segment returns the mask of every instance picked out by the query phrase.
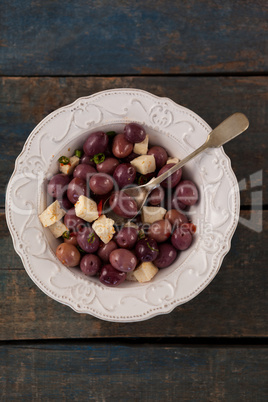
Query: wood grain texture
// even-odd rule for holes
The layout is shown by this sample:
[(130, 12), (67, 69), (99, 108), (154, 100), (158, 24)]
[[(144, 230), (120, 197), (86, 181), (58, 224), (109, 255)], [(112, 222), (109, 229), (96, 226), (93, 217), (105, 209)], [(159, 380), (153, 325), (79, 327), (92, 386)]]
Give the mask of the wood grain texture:
[[(267, 240), (268, 210), (263, 212), (253, 199), (257, 191), (262, 192), (264, 205), (267, 210), (267, 186), (260, 177), (254, 181), (254, 174), (259, 171), (267, 175), (267, 54), (268, 13), (266, 1), (196, 0), (176, 2), (170, 0), (104, 1), (16, 0), (0, 4), (0, 165), (0, 401), (50, 401), (167, 401), (234, 402), (246, 401), (267, 402), (267, 347), (251, 345), (263, 341), (268, 336), (267, 273)], [(138, 323), (122, 324), (106, 322), (85, 314), (79, 314), (46, 296), (30, 279), (13, 247), (3, 212), (6, 185), (14, 167), (14, 162), (30, 132), (48, 113), (77, 99), (102, 90), (122, 87), (143, 89), (160, 96), (168, 97), (196, 112), (213, 127), (235, 111), (245, 112), (250, 121), (250, 128), (243, 136), (224, 147), (231, 159), (233, 168), (241, 187), (241, 220), (232, 241), (232, 247), (215, 279), (203, 292), (190, 302), (174, 309), (172, 313)], [(263, 231), (255, 232), (252, 227), (260, 227), (263, 221)], [(186, 337), (192, 345), (184, 345)]]
[[(25, 273), (21, 263), (15, 266), (16, 258), (11, 243), (0, 242), (2, 259), (2, 270), (0, 270), (0, 340), (27, 339), (125, 337), (230, 337), (264, 337), (268, 336), (267, 301), (267, 240), (268, 212), (265, 210), (263, 232), (258, 234), (240, 224), (234, 236), (231, 249), (225, 258), (221, 268), (216, 277), (203, 292), (191, 301), (177, 308), (171, 313), (138, 323), (119, 324), (102, 321), (89, 315), (75, 313), (70, 308), (51, 299), (41, 292)], [(244, 219), (250, 219), (250, 211), (243, 211)], [(253, 219), (260, 220), (259, 212), (254, 212)]]
[[(30, 132), (48, 113), (81, 97), (90, 95), (102, 90), (114, 88), (138, 88), (146, 90), (156, 95), (168, 97), (178, 103), (196, 112), (214, 128), (229, 115), (237, 111), (243, 112), (248, 116), (250, 123), (250, 128), (240, 137), (223, 147), (232, 160), (232, 166), (239, 182), (245, 179), (246, 189), (241, 192), (241, 205), (251, 205), (250, 175), (263, 169), (264, 174), (268, 172), (267, 159), (267, 142), (266, 129), (268, 125), (266, 109), (268, 96), (267, 89), (268, 77), (129, 77), (91, 78), (87, 77), (63, 78), (44, 78), (0, 78), (0, 127), (1, 133), (0, 150), (1, 154), (0, 167), (0, 206), (4, 206), (4, 197), (6, 185), (14, 167), (14, 162)], [(263, 190), (264, 204), (268, 204), (267, 184), (254, 190)]]
[(0, 212), (0, 256), (1, 254), (0, 270), (3, 269), (24, 269), (20, 258), (14, 249), (12, 239), (10, 234), (6, 223), (5, 214), (2, 212)]
[(87, 345), (49, 344), (47, 345), (28, 345), (0, 346), (0, 396), (3, 401), (7, 400), (92, 401), (167, 401), (227, 401), (231, 402), (248, 401), (265, 402), (267, 398), (265, 381), (267, 373), (267, 349), (250, 347), (246, 349), (237, 347), (214, 348), (202, 347), (195, 348), (175, 346), (149, 346), (101, 345), (97, 344)]
[(249, 0), (241, 0), (234, 2), (230, 0), (222, 1), (190, 0), (186, 2), (175, 2), (170, 0), (142, 1), (118, 0), (111, 2), (107, 0), (90, 2), (83, 0), (62, 2), (49, 0), (21, 1), (0, 3), (1, 26), (1, 40), (0, 75), (91, 75), (211, 73), (218, 72), (260, 72), (267, 71), (267, 60), (265, 56), (267, 49), (267, 10), (265, 0), (253, 2)]

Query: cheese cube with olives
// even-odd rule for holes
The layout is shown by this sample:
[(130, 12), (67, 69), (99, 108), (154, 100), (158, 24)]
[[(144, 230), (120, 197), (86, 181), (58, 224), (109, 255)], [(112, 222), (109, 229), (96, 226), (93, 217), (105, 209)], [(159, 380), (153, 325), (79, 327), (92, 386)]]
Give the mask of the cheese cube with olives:
[(139, 155), (146, 155), (148, 151), (149, 136), (147, 134), (145, 138), (142, 142), (139, 143), (135, 143), (134, 146), (133, 152)]
[(151, 224), (155, 222), (155, 221), (162, 220), (164, 217), (167, 211), (165, 208), (161, 207), (152, 207), (144, 206), (142, 209), (142, 222)]
[(114, 226), (114, 222), (112, 219), (108, 218), (104, 215), (102, 215), (93, 223), (92, 227), (93, 229), (103, 242), (103, 243), (107, 244), (112, 239), (115, 232)]
[(167, 160), (166, 164), (177, 164), (179, 161), (179, 159), (175, 157), (169, 157)]
[(83, 219), (88, 222), (91, 222), (97, 219), (98, 219), (99, 216), (97, 208), (97, 205), (95, 201), (83, 195), (79, 196), (78, 200), (75, 205), (75, 215)]
[(51, 231), (55, 238), (57, 238), (63, 235), (64, 232), (68, 231), (68, 228), (60, 221), (56, 222), (53, 225), (49, 226), (50, 231)]
[(127, 272), (126, 276), (126, 280), (129, 281), (136, 282), (138, 281), (134, 274), (135, 271), (130, 271), (132, 272)]
[(57, 222), (64, 216), (66, 212), (61, 208), (59, 203), (58, 200), (57, 200), (50, 205), (49, 205), (43, 213), (39, 215), (39, 218), (43, 226), (46, 227), (50, 226)]
[(60, 171), (65, 174), (70, 175), (72, 174), (75, 168), (79, 163), (80, 159), (77, 156), (73, 156), (69, 159), (69, 163), (66, 164), (60, 163)]
[(156, 169), (155, 159), (153, 155), (142, 155), (134, 159), (130, 162), (132, 166), (136, 167), (136, 171), (144, 175), (154, 172)]
[(158, 272), (158, 268), (151, 262), (143, 262), (132, 272), (134, 277), (141, 283), (150, 281), (157, 273)]

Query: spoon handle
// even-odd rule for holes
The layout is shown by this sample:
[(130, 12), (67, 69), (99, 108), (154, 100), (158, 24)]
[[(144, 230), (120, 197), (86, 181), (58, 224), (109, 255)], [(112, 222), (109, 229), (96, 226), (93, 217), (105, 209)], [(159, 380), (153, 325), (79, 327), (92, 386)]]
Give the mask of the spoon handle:
[(247, 118), (244, 114), (240, 113), (234, 113), (221, 123), (213, 130), (209, 134), (206, 140), (206, 142), (167, 171), (158, 177), (152, 180), (147, 184), (150, 189), (151, 190), (156, 187), (164, 180), (170, 176), (176, 171), (182, 167), (190, 160), (206, 149), (212, 147), (218, 147), (226, 143), (245, 131), (249, 127), (249, 122)]

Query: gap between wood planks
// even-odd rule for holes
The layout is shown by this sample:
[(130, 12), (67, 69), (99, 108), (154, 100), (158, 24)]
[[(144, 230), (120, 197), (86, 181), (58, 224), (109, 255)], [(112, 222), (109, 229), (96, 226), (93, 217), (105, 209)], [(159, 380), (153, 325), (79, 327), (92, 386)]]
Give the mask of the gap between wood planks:
[(245, 77), (249, 76), (251, 77), (268, 76), (268, 71), (254, 72), (237, 72), (234, 71), (230, 72), (216, 72), (194, 73), (169, 73), (171, 74), (164, 73), (162, 74), (158, 73), (128, 74), (99, 74), (101, 75), (93, 74), (72, 74), (60, 75), (55, 74), (47, 75), (49, 74), (40, 75), (42, 74), (34, 75), (0, 75), (0, 78), (46, 78), (69, 78), (67, 77), (76, 78), (107, 78), (114, 77), (118, 78), (123, 77), (121, 78), (134, 77), (201, 77), (199, 78), (206, 77)]
[(3, 346), (26, 347), (34, 345), (35, 346), (53, 346), (61, 344), (70, 346), (79, 344), (80, 345), (107, 345), (107, 339), (109, 339), (109, 345), (114, 346), (119, 345), (124, 346), (138, 346), (142, 345), (148, 347), (162, 346), (194, 347), (198, 346), (199, 348), (216, 347), (214, 348), (237, 347), (246, 348), (250, 346), (257, 347), (268, 347), (268, 342), (267, 337), (247, 337), (243, 338), (221, 337), (177, 337), (173, 338), (159, 337), (127, 337), (129, 338), (121, 337), (112, 337), (99, 338), (62, 338), (48, 339), (10, 340), (0, 341), (0, 347)]

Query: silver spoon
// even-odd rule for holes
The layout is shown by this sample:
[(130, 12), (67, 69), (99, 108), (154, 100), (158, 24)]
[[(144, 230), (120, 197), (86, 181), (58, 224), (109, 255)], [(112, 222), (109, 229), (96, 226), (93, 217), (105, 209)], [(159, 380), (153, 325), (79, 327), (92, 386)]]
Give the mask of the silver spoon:
[[(160, 185), (160, 183), (166, 179), (183, 166), (189, 161), (208, 148), (212, 148), (219, 147), (226, 143), (245, 131), (249, 127), (249, 122), (246, 116), (241, 113), (234, 113), (217, 126), (216, 128), (209, 133), (205, 143), (201, 145), (201, 146), (160, 176), (154, 178), (149, 182), (143, 185), (120, 190), (135, 199), (138, 211), (137, 214), (139, 213), (151, 191)], [(113, 219), (116, 225), (121, 226), (135, 218), (133, 216), (131, 219), (122, 217), (113, 212), (109, 205), (109, 197), (105, 202), (103, 208), (105, 212), (106, 217)]]

